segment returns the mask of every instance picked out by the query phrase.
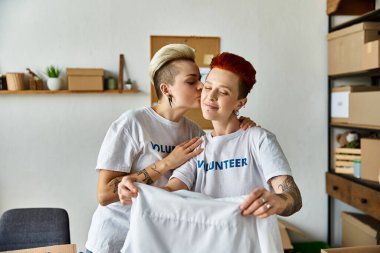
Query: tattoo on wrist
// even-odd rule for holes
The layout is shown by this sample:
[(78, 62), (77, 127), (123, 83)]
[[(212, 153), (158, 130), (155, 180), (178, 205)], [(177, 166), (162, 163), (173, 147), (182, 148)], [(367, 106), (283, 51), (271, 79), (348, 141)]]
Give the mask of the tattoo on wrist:
[[(282, 193), (287, 193), (293, 199), (293, 203), (292, 203), (286, 207), (286, 209), (279, 215), (285, 216), (289, 216), (296, 212), (300, 210), (302, 206), (302, 200), (300, 192), (297, 186), (294, 181), (293, 177), (289, 176), (287, 176), (283, 183), (278, 186), (279, 189), (281, 189)], [(288, 200), (288, 197), (284, 194), (278, 194), (278, 196), (285, 200)]]
[(155, 167), (151, 167), (151, 169), (160, 175), (161, 175), (161, 172), (156, 169), (156, 165), (154, 162), (153, 166)]
[(153, 180), (152, 179), (146, 170), (147, 169), (144, 169), (140, 171), (136, 174), (139, 175), (144, 174), (144, 179), (141, 181), (149, 185), (153, 184)]
[(113, 193), (117, 193), (118, 191), (118, 184), (122, 181), (117, 178), (116, 178), (111, 181), (111, 185), (112, 185), (114, 186)]

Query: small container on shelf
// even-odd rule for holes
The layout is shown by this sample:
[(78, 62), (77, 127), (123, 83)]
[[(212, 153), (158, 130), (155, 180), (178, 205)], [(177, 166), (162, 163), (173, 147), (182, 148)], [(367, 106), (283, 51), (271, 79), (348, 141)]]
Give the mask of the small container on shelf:
[(6, 79), (8, 88), (8, 90), (16, 91), (14, 90), (24, 90), (24, 73), (7, 73), (6, 75)]
[(341, 174), (342, 174), (354, 175), (354, 160), (361, 161), (361, 149), (347, 148), (336, 148), (335, 151), (335, 172)]
[(353, 175), (358, 178), (362, 177), (361, 176), (361, 160), (357, 160), (359, 159), (355, 160), (354, 161), (354, 171)]
[(7, 90), (7, 86), (6, 77), (5, 75), (0, 75), (0, 90)]
[(116, 80), (114, 77), (107, 77), (105, 80), (105, 89), (108, 90), (115, 90), (117, 89), (117, 85)]
[(127, 80), (123, 85), (123, 89), (126, 90), (132, 90), (133, 88), (133, 83), (134, 83), (129, 77)]

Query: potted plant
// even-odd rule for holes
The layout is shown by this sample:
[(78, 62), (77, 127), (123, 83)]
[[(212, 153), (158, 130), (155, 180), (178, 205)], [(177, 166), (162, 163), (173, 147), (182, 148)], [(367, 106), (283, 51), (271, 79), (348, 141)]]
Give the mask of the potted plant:
[(46, 72), (46, 73), (48, 77), (47, 82), (47, 86), (49, 90), (59, 90), (61, 89), (61, 85), (62, 83), (60, 77), (59, 77), (61, 72), (60, 69), (56, 66), (51, 65), (47, 67)]

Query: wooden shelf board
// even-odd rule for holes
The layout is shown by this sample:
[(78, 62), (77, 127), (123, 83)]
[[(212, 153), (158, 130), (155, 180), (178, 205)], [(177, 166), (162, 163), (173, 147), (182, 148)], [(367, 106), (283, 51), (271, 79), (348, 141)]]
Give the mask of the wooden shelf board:
[(19, 94), (25, 95), (46, 94), (86, 94), (90, 93), (95, 94), (128, 94), (138, 93), (141, 91), (137, 89), (133, 89), (131, 90), (125, 90), (121, 93), (117, 90), (113, 90), (95, 91), (80, 91), (60, 90), (56, 91), (44, 90), (20, 90), (14, 91), (4, 90), (0, 90), (0, 95), (4, 95)]
[(380, 184), (376, 182), (363, 179), (355, 177), (352, 175), (336, 173), (332, 167), (327, 173), (333, 174), (344, 178), (359, 184), (370, 188), (376, 190), (380, 192)]
[(329, 75), (330, 78), (335, 79), (343, 78), (356, 77), (380, 77), (380, 68), (378, 68), (376, 69), (367, 70), (363, 71), (353, 72), (341, 74), (333, 75)]
[(374, 126), (368, 125), (356, 124), (340, 123), (332, 122), (331, 121), (330, 126), (335, 127), (349, 128), (353, 128), (367, 130), (380, 130), (380, 126)]
[(338, 25), (331, 28), (330, 31), (330, 32), (345, 28), (350, 26), (356, 24), (363, 22), (379, 22), (380, 20), (380, 9), (379, 9), (372, 11), (353, 19)]

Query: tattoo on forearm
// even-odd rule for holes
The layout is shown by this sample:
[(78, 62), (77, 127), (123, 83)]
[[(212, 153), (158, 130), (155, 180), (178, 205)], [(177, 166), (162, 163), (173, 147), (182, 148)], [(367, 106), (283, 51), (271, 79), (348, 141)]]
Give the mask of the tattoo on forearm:
[(118, 191), (118, 184), (122, 181), (117, 178), (116, 178), (111, 181), (111, 185), (112, 185), (114, 186), (113, 193), (117, 193)]
[[(300, 192), (297, 186), (294, 181), (293, 177), (289, 176), (287, 176), (283, 183), (278, 186), (280, 190), (281, 189), (282, 193), (287, 193), (293, 199), (293, 203), (292, 204), (287, 206), (287, 207), (280, 215), (284, 216), (288, 216), (300, 210), (302, 206), (302, 200)], [(277, 195), (285, 200), (289, 199), (288, 198), (285, 194), (279, 194)]]
[(277, 194), (277, 196), (281, 198), (285, 201), (289, 200), (288, 199), (288, 198), (285, 194), (281, 193), (282, 194)]
[(152, 179), (146, 170), (147, 169), (144, 169), (140, 171), (136, 174), (139, 175), (144, 174), (144, 179), (141, 181), (149, 185), (153, 184), (153, 180)]
[(158, 174), (161, 175), (161, 172), (156, 169), (156, 164), (153, 165), (155, 166), (150, 168)]

